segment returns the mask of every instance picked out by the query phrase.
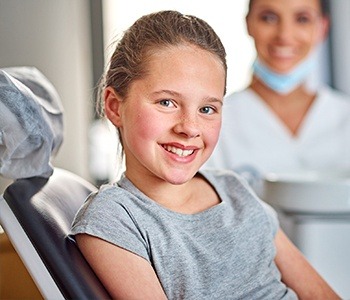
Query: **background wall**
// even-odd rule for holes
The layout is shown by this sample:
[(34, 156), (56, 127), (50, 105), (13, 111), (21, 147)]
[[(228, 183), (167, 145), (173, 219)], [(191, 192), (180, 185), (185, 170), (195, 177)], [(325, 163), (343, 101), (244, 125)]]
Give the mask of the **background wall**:
[(186, 0), (149, 0), (145, 1), (133, 0), (103, 0), (104, 24), (104, 39), (106, 43), (106, 60), (108, 60), (110, 49), (109, 45), (126, 29), (137, 19), (143, 15), (160, 10), (176, 10), (185, 14), (191, 14), (201, 18), (208, 22), (213, 28), (219, 36), (225, 46), (227, 54), (228, 73), (227, 92), (229, 93), (244, 88), (250, 80), (251, 72), (251, 64), (255, 57), (255, 51), (253, 43), (246, 30), (245, 22), (248, 0), (231, 1), (223, 0), (208, 1), (194, 0), (190, 1)]
[(64, 116), (65, 125), (64, 142), (54, 162), (56, 166), (62, 167), (88, 178), (88, 140), (87, 133), (89, 124), (92, 117), (93, 104), (92, 100), (93, 82), (93, 68), (91, 36), (90, 1), (82, 0), (32, 0), (28, 1), (20, 0), (0, 0), (0, 67), (20, 66), (24, 65), (37, 67), (53, 84), (61, 97), (65, 111)]
[[(92, 70), (100, 70), (96, 66), (100, 55), (92, 55), (93, 52), (101, 52), (102, 42), (93, 44), (92, 33), (98, 38), (98, 29), (101, 18), (93, 18), (93, 14), (100, 14), (100, 1), (96, 0), (0, 0), (0, 68), (16, 66), (35, 66), (52, 82), (61, 97), (64, 108), (64, 119), (65, 123), (64, 142), (55, 160), (54, 165), (70, 170), (90, 180), (88, 165), (88, 131), (93, 115), (93, 86), (97, 76)], [(36, 287), (15, 251), (0, 227), (0, 299), (42, 299)], [(0, 177), (0, 194), (10, 182)]]
[(349, 82), (350, 74), (350, 40), (348, 36), (349, 35), (350, 21), (349, 15), (350, 15), (350, 0), (337, 0), (335, 1), (330, 1), (330, 5), (332, 17), (331, 22), (331, 56), (333, 80), (332, 85), (336, 88), (350, 95), (350, 86)]

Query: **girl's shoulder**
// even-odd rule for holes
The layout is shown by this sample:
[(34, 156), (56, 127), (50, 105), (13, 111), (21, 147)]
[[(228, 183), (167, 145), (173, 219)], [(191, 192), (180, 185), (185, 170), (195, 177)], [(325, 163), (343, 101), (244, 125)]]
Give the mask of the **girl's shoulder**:
[(225, 193), (238, 192), (238, 191), (250, 193), (250, 188), (246, 181), (237, 173), (232, 170), (228, 169), (219, 169), (207, 168), (209, 169), (204, 169), (200, 171), (200, 172), (211, 185), (219, 192), (221, 191)]

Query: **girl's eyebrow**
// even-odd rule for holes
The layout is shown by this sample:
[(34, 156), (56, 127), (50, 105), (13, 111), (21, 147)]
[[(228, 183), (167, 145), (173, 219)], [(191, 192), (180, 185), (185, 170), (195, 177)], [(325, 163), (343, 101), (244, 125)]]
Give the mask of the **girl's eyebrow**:
[[(151, 95), (169, 94), (169, 95), (177, 97), (181, 97), (182, 96), (181, 93), (176, 92), (176, 91), (164, 89), (165, 90), (155, 91), (157, 92), (152, 92)], [(222, 98), (210, 97), (206, 97), (202, 100), (210, 102), (217, 102), (222, 105), (223, 105), (223, 100)]]
[(154, 95), (163, 94), (169, 94), (175, 96), (181, 96), (181, 94), (177, 92), (172, 90), (168, 90), (164, 89), (164, 90), (157, 91), (150, 93)]

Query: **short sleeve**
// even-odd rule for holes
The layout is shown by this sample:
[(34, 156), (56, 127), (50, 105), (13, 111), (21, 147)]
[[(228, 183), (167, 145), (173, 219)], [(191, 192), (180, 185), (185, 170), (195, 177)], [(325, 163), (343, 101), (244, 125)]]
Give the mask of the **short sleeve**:
[(260, 199), (258, 201), (260, 202), (265, 211), (271, 225), (273, 232), (273, 234), (275, 237), (280, 226), (277, 213), (269, 204)]
[(88, 234), (102, 239), (142, 257), (149, 261), (149, 254), (147, 241), (138, 226), (133, 215), (125, 204), (116, 200), (125, 197), (125, 196), (121, 190), (111, 186), (110, 188), (106, 188), (101, 190), (97, 193), (90, 195), (77, 214), (73, 222), (70, 235), (73, 236), (79, 234)]

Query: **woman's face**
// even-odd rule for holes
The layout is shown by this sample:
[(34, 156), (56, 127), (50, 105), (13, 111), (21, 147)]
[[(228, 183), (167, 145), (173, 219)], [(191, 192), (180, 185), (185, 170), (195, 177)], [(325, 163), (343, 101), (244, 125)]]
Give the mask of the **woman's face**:
[(249, 34), (254, 40), (258, 56), (266, 65), (276, 72), (281, 73), (287, 73), (308, 56), (308, 55), (324, 38), (327, 32), (328, 26), (328, 20), (322, 14), (320, 0), (254, 0), (247, 18), (247, 26)]
[(152, 179), (178, 184), (184, 183), (191, 179), (213, 151), (217, 141), (221, 124), (221, 110), (225, 84), (225, 72), (221, 62), (217, 57), (206, 51), (193, 46), (184, 45), (165, 48), (152, 55), (148, 61), (147, 76), (132, 83), (125, 100), (109, 103), (108, 98), (114, 95), (107, 96), (107, 110), (109, 118), (121, 131), (126, 160), (126, 173), (130, 180), (142, 176), (144, 183)]

